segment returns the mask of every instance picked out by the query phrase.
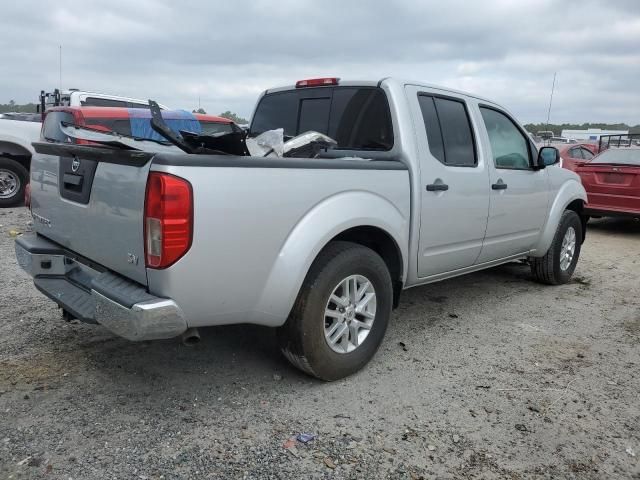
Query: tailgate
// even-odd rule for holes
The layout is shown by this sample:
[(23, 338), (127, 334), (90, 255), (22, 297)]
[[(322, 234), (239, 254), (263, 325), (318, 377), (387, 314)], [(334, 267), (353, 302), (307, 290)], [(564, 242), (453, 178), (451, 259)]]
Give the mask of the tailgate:
[(585, 165), (577, 169), (588, 194), (588, 203), (590, 207), (606, 206), (624, 210), (640, 210), (640, 167), (619, 165), (608, 165)]
[(33, 158), (31, 165), (31, 205), (35, 229), (39, 234), (88, 259), (144, 285), (147, 281), (144, 257), (144, 242), (143, 219), (146, 183), (153, 153), (122, 150), (89, 146), (46, 143), (33, 143), (37, 153)]

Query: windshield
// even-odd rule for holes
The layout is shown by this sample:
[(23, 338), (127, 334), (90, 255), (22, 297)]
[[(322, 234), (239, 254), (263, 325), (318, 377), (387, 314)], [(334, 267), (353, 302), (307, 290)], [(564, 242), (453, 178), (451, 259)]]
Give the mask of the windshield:
[(609, 149), (605, 151), (591, 160), (590, 164), (602, 164), (609, 163), (623, 165), (640, 166), (640, 149), (634, 148), (625, 148), (623, 149)]
[(268, 94), (263, 97), (257, 107), (250, 130), (249, 136), (254, 137), (268, 130), (283, 128), (286, 139), (312, 130), (327, 135), (337, 141), (339, 149), (360, 150), (390, 150), (393, 145), (393, 132), (388, 102), (385, 94), (382, 89), (374, 87), (322, 87), (318, 88), (303, 88)]

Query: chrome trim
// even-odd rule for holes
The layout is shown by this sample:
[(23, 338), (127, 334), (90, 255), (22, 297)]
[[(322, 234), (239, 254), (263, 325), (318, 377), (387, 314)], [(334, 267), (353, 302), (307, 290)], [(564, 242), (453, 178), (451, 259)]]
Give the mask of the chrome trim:
[(187, 329), (187, 324), (178, 306), (173, 300), (161, 299), (135, 304), (129, 309), (93, 290), (92, 295), (96, 298), (95, 320), (102, 325), (117, 335), (132, 341), (163, 339), (179, 336)]
[[(75, 262), (72, 264), (65, 263), (65, 255), (43, 254), (32, 254), (16, 243), (15, 248), (16, 258), (19, 265), (28, 274), (33, 277), (40, 275), (64, 275), (74, 268)], [(42, 268), (42, 262), (51, 262), (50, 268)]]

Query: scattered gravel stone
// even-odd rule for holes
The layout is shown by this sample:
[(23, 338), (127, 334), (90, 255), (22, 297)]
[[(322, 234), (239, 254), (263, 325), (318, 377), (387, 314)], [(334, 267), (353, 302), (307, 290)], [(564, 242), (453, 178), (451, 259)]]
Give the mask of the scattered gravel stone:
[[(201, 329), (201, 347), (189, 350), (173, 339), (138, 343), (119, 338), (100, 326), (64, 322), (57, 306), (35, 289), (30, 278), (17, 267), (9, 228), (23, 231), (30, 218), (26, 208), (0, 209), (0, 331), (0, 478), (177, 480), (182, 478), (261, 479), (282, 478), (357, 479), (506, 478), (632, 478), (637, 470), (638, 448), (636, 441), (638, 378), (631, 375), (640, 368), (640, 295), (636, 294), (640, 279), (637, 254), (640, 249), (640, 222), (591, 220), (576, 272), (591, 281), (588, 291), (578, 282), (552, 288), (529, 282), (528, 266), (512, 264), (404, 292), (376, 356), (363, 370), (346, 379), (330, 383), (316, 381), (289, 366), (279, 353), (275, 333), (266, 327), (242, 325)], [(318, 436), (306, 444), (294, 439), (302, 431)], [(577, 359), (578, 353), (599, 359), (594, 365)], [(402, 341), (412, 354), (406, 356), (398, 343)], [(293, 436), (291, 448), (282, 447)], [(617, 265), (612, 271), (601, 265)]]

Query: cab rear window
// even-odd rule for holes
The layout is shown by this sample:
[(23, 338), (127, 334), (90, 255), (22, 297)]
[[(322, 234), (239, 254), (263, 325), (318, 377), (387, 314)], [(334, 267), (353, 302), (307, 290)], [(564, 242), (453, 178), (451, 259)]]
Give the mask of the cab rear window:
[(283, 128), (285, 137), (290, 138), (311, 130), (325, 134), (336, 140), (340, 149), (357, 150), (376, 150), (387, 151), (393, 147), (393, 131), (388, 101), (383, 90), (376, 87), (337, 87), (307, 88), (267, 94), (261, 100), (257, 107), (250, 130), (251, 137), (272, 129)]

